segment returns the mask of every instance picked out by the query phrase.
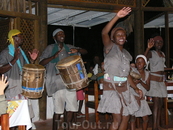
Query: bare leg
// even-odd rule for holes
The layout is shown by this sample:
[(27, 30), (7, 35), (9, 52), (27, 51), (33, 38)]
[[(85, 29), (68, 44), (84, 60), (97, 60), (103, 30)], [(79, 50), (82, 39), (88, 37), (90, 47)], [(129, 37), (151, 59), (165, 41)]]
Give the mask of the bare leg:
[(77, 112), (74, 112), (73, 115), (72, 122), (76, 123), (77, 121)]
[(136, 123), (135, 125), (136, 119), (136, 117), (135, 116), (131, 116), (130, 119), (130, 128), (131, 130), (135, 130), (136, 128)]
[(161, 128), (161, 116), (163, 103), (163, 98), (159, 98), (159, 104), (158, 113), (158, 117), (157, 124), (158, 128)]
[(158, 108), (158, 115), (157, 122), (156, 122), (159, 129), (161, 121), (161, 119), (160, 121), (161, 113), (162, 106), (161, 102), (161, 98), (158, 98), (159, 105)]
[(67, 125), (66, 129), (67, 127), (67, 130), (70, 130), (70, 126), (72, 126), (72, 121), (74, 113), (74, 112), (69, 111), (65, 113), (67, 113), (66, 117), (67, 115), (66, 119)]
[(62, 114), (58, 114), (54, 113), (53, 118), (53, 125), (52, 130), (57, 130), (57, 128), (61, 127), (57, 125), (60, 123), (60, 115)]
[(143, 118), (142, 116), (143, 122), (143, 126), (142, 124), (143, 130), (147, 130), (148, 124), (149, 119), (148, 116), (144, 116)]
[(110, 130), (118, 130), (119, 127), (121, 122), (121, 118), (122, 118), (121, 114), (113, 114), (115, 113), (112, 114), (113, 120), (113, 121), (109, 129)]
[(81, 113), (82, 106), (83, 104), (83, 100), (79, 100), (79, 106), (78, 113)]
[(119, 130), (127, 130), (128, 123), (129, 119), (130, 116), (122, 116), (122, 120), (120, 125)]
[(159, 110), (159, 104), (160, 106), (159, 102), (159, 98), (157, 97), (153, 97), (153, 124), (152, 129), (154, 130), (158, 130), (158, 123), (157, 125), (158, 121), (159, 118), (158, 117), (158, 110), (159, 112), (158, 108)]

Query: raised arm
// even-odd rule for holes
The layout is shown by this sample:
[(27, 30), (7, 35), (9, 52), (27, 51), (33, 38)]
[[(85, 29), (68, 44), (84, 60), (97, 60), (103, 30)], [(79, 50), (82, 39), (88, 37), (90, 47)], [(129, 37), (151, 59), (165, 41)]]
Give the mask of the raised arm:
[(109, 33), (114, 24), (116, 23), (119, 18), (122, 18), (129, 14), (131, 12), (131, 8), (129, 7), (125, 7), (123, 8), (119, 11), (118, 12), (112, 19), (109, 23), (108, 21), (108, 24), (103, 28), (102, 33), (102, 40), (105, 47), (110, 45), (111, 44), (111, 40), (109, 36)]
[(146, 57), (148, 59), (152, 57), (151, 52), (149, 51), (154, 45), (154, 39), (152, 38), (151, 37), (148, 41), (148, 45), (144, 54)]

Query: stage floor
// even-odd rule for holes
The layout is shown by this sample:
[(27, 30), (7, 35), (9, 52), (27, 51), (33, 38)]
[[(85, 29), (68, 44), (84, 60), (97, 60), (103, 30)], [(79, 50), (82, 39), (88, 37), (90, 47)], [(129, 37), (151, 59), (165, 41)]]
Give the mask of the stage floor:
[[(109, 128), (110, 123), (111, 121), (111, 117), (107, 120), (103, 117), (105, 117), (104, 115), (100, 115), (100, 121), (98, 125), (96, 125), (95, 121), (94, 114), (90, 114), (90, 116), (89, 121), (86, 121), (84, 117), (82, 118), (77, 118), (77, 122), (80, 122), (81, 124), (81, 126), (71, 126), (70, 129), (73, 130), (91, 130), (95, 129), (104, 130), (108, 130)], [(47, 120), (34, 122), (35, 126), (36, 126), (36, 130), (52, 130), (52, 119), (49, 119)], [(163, 130), (173, 130), (173, 112), (172, 115), (169, 116), (169, 122), (168, 126), (165, 126), (163, 125), (164, 128)], [(152, 122), (152, 118), (150, 115), (149, 122), (148, 130), (152, 130), (151, 128)], [(60, 124), (62, 124), (62, 122), (63, 118), (61, 118)], [(61, 126), (58, 130), (63, 130)], [(138, 130), (142, 130), (141, 128), (137, 128), (139, 129), (135, 129)], [(164, 120), (163, 119), (162, 124), (163, 124), (164, 124)]]

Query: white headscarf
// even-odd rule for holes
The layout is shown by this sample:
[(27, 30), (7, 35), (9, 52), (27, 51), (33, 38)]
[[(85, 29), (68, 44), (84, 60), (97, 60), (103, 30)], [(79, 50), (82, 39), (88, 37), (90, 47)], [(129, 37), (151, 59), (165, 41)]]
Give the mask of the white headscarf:
[(139, 57), (143, 58), (146, 64), (146, 69), (148, 69), (148, 65), (149, 61), (148, 63), (146, 56), (145, 58), (145, 55), (140, 55), (142, 54), (138, 55), (137, 56), (135, 60), (135, 64), (138, 57), (139, 59)]
[(58, 28), (59, 29), (54, 30), (52, 34), (53, 37), (59, 32), (61, 31), (64, 32), (62, 29)]

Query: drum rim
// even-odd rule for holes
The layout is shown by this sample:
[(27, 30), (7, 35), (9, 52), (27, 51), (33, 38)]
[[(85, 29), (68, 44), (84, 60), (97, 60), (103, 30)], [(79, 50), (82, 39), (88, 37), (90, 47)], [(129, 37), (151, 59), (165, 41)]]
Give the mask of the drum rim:
[(40, 70), (45, 71), (45, 67), (39, 64), (26, 64), (22, 67), (23, 71), (24, 69), (27, 70)]
[[(73, 55), (73, 56), (69, 56), (59, 61), (57, 64), (57, 65), (56, 65), (57, 67), (67, 67), (80, 60), (83, 60), (81, 58), (79, 55)], [(70, 58), (74, 57), (74, 59), (71, 61), (66, 63), (65, 61), (68, 61)], [(76, 59), (75, 59), (76, 58)]]

